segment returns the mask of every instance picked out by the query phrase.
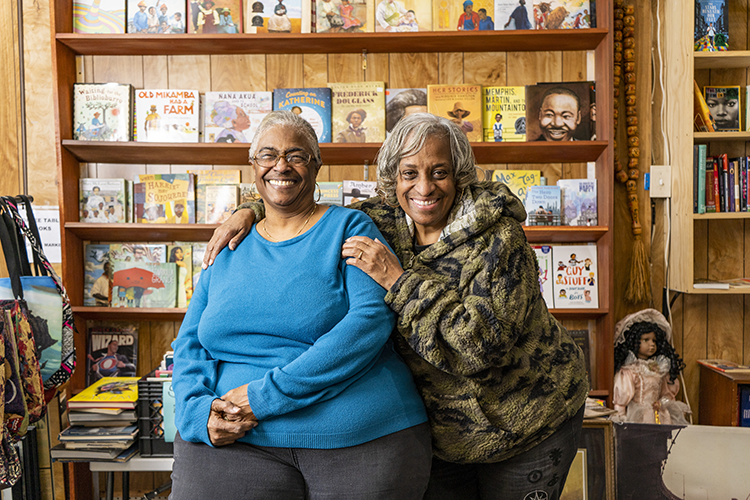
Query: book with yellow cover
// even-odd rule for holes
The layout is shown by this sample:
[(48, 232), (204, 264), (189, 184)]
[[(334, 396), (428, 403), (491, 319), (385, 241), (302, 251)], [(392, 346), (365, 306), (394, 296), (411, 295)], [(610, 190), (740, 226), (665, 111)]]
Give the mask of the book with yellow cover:
[(195, 223), (195, 198), (194, 175), (190, 173), (181, 173), (179, 174), (142, 174), (138, 175), (134, 184), (134, 205), (136, 222), (145, 223), (159, 223), (180, 224)]
[(541, 171), (537, 170), (492, 170), (492, 181), (498, 181), (506, 184), (513, 194), (517, 196), (524, 205), (526, 201), (526, 194), (529, 186), (537, 186), (541, 184)]
[(202, 170), (194, 172), (196, 191), (195, 196), (196, 200), (196, 223), (202, 224), (206, 223), (205, 206), (206, 185), (239, 185), (241, 181), (241, 171), (238, 169), (222, 169), (220, 170)]
[(138, 387), (137, 383), (140, 377), (103, 377), (89, 386), (79, 393), (68, 400), (68, 408), (93, 408), (97, 407), (110, 408), (119, 408), (130, 409), (135, 408), (138, 398)]
[(333, 142), (340, 143), (348, 143), (383, 142), (385, 138), (385, 82), (355, 82), (353, 83), (328, 83), (331, 89)]
[(427, 86), (427, 94), (428, 112), (438, 116), (446, 118), (454, 122), (465, 132), (470, 142), (482, 142), (482, 86), (472, 84), (437, 84)]
[(432, 0), (432, 31), (467, 31), (494, 30), (494, 18), (495, 0), (473, 0), (469, 1), (457, 0)]
[(715, 127), (714, 122), (702, 93), (696, 81), (694, 79), (694, 130), (700, 132), (715, 132)]
[(525, 86), (491, 86), (482, 88), (483, 98), (483, 142), (522, 142), (526, 140)]

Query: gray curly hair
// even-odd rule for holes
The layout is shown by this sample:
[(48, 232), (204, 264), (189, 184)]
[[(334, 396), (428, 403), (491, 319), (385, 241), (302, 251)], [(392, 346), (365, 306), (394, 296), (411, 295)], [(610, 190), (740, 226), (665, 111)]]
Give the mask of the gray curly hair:
[(248, 158), (250, 163), (257, 152), (259, 138), (267, 131), (271, 128), (277, 126), (289, 129), (299, 134), (303, 140), (302, 146), (311, 153), (318, 165), (322, 165), (321, 153), (316, 133), (309, 123), (298, 115), (289, 111), (281, 110), (277, 111), (273, 111), (264, 118), (253, 136)]
[(416, 113), (405, 117), (399, 121), (381, 147), (376, 158), (378, 177), (377, 192), (385, 202), (394, 205), (398, 203), (396, 195), (396, 186), (399, 164), (402, 158), (414, 155), (422, 149), (427, 138), (436, 137), (448, 140), (452, 158), (453, 176), (458, 192), (478, 181), (475, 158), (469, 141), (464, 132), (454, 123), (449, 120), (426, 113)]

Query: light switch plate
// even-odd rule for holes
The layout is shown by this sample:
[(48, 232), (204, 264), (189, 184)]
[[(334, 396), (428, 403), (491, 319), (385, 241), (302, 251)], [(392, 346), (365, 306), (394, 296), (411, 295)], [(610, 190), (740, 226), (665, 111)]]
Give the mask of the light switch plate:
[(671, 198), (671, 167), (668, 165), (652, 165), (650, 172), (650, 198)]

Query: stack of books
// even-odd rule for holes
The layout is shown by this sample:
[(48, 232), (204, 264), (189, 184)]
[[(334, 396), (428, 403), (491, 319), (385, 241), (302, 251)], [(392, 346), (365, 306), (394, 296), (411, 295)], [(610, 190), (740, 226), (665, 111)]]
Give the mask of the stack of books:
[(65, 461), (126, 461), (138, 452), (137, 436), (138, 432), (136, 410), (138, 390), (137, 383), (139, 377), (104, 377), (94, 383), (68, 401), (68, 416), (70, 425), (58, 435), (60, 443), (51, 449), (51, 457), (56, 460)]

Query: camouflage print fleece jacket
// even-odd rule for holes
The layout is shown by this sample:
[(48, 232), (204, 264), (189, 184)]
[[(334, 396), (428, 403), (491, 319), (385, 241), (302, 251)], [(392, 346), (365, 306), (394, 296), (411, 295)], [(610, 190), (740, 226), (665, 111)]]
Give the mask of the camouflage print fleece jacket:
[[(521, 223), (527, 216), (519, 199), (501, 183), (480, 183), (464, 190), (461, 217), (453, 213), (442, 239), (415, 256), (409, 223), (402, 209), (390, 207), (375, 197), (350, 206), (362, 210), (372, 218), (402, 263), (404, 273), (386, 294), (385, 301), (398, 315), (395, 345), (412, 372), (427, 409), (433, 440), (433, 453), (441, 459), (456, 463), (488, 463), (501, 461), (528, 450), (552, 434), (583, 405), (589, 389), (582, 352), (565, 330), (548, 311), (541, 294), (536, 256), (526, 239)], [(262, 217), (260, 206), (254, 205), (255, 212)]]

